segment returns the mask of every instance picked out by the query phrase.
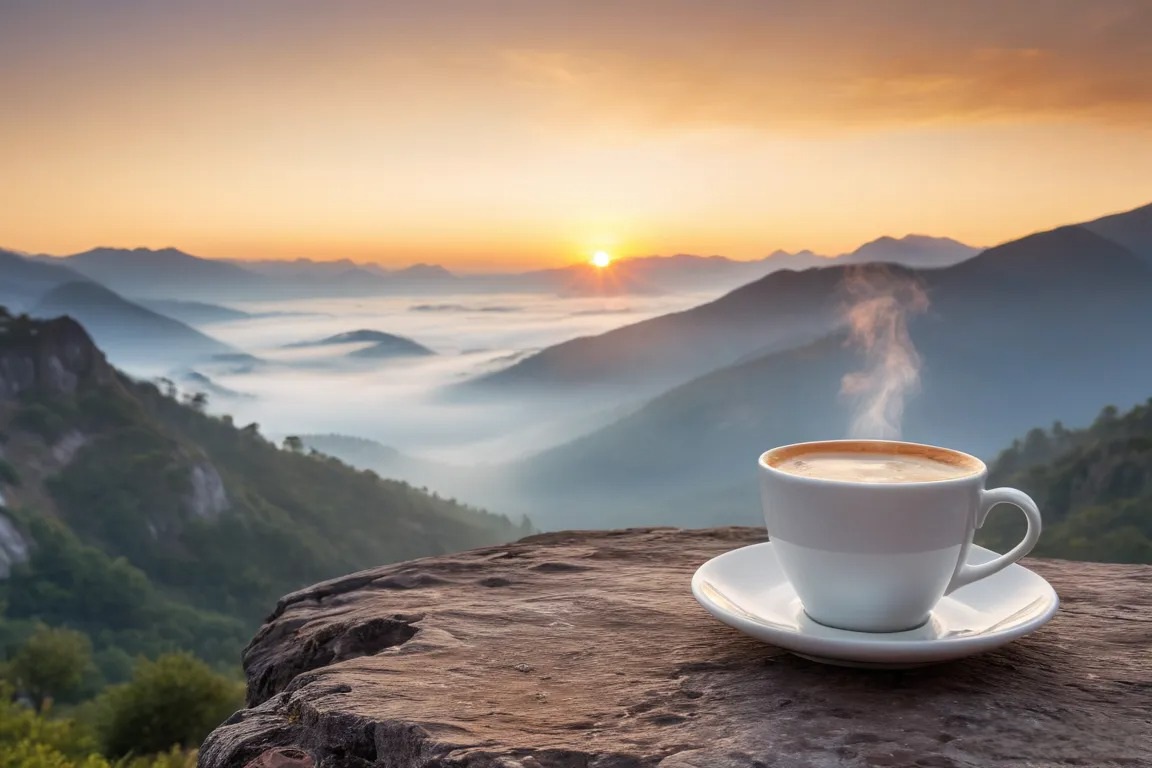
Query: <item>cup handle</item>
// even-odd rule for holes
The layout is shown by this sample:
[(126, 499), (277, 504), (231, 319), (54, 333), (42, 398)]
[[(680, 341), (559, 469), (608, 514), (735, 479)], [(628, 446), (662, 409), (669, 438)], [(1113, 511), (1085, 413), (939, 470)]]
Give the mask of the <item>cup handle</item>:
[[(1026, 494), (1013, 488), (997, 488), (981, 491), (980, 507), (976, 520), (976, 529), (982, 527), (991, 508), (1000, 503), (1007, 503), (1018, 507), (1025, 515), (1027, 522), (1027, 530), (1022, 541), (1007, 553), (986, 563), (972, 565), (962, 560), (945, 593), (949, 594), (961, 587), (994, 574), (1019, 560), (1031, 551), (1040, 537), (1042, 526), (1041, 516), (1037, 504)], [(964, 557), (970, 548), (964, 547)]]

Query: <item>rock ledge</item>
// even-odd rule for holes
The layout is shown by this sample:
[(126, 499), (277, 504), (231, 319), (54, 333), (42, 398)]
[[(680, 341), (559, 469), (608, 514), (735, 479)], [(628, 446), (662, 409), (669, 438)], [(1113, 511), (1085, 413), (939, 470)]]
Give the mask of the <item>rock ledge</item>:
[(283, 598), (244, 655), (249, 684), (249, 704), (210, 736), (199, 755), (202, 768), (381, 766), (393, 768), (813, 768), (828, 766), (955, 768), (963, 766), (1152, 766), (1152, 567), (1031, 560), (1028, 565), (1047, 577), (1062, 597), (1061, 613), (1045, 628), (992, 654), (902, 673), (824, 667), (754, 641), (712, 620), (692, 600), (687, 583), (698, 564), (723, 551), (763, 539), (756, 528), (693, 530), (660, 529), (546, 534), (504, 546), (388, 566), (316, 585)]

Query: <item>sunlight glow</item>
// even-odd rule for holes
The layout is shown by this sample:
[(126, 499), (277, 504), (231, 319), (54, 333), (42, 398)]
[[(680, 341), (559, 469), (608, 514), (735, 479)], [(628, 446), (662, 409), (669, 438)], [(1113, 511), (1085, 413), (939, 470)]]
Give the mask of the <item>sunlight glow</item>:
[(599, 250), (594, 253), (590, 261), (592, 265), (598, 268), (605, 268), (611, 264), (612, 258), (610, 254), (603, 250)]

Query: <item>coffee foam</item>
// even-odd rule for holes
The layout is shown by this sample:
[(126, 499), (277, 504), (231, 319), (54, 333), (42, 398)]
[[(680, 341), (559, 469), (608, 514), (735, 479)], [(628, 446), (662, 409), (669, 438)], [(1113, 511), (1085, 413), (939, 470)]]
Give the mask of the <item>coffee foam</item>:
[(956, 451), (924, 445), (897, 442), (849, 440), (798, 444), (768, 451), (763, 458), (764, 463), (780, 471), (807, 478), (854, 482), (881, 483), (902, 483), (944, 481), (975, 475), (984, 470), (984, 464), (978, 459)]

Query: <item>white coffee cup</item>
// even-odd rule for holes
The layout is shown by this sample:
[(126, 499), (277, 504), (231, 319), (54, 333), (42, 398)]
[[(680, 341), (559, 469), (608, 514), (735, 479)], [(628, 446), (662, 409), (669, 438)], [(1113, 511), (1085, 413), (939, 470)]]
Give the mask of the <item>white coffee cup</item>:
[[(811, 619), (832, 627), (865, 632), (897, 632), (924, 625), (940, 598), (963, 586), (996, 573), (1026, 555), (1035, 545), (1041, 533), (1041, 517), (1035, 502), (1023, 492), (1011, 488), (984, 489), (988, 468), (978, 458), (946, 448), (895, 441), (838, 440), (788, 445), (769, 450), (760, 456), (761, 495), (767, 530), (780, 565)], [(893, 456), (913, 461), (938, 462), (955, 469), (955, 476), (916, 482), (835, 479), (785, 470), (789, 467), (818, 467), (818, 458), (841, 456), (871, 461)], [(990, 508), (1002, 502), (1022, 509), (1029, 523), (1024, 539), (1008, 553), (979, 566), (966, 563), (975, 531), (982, 526)]]

